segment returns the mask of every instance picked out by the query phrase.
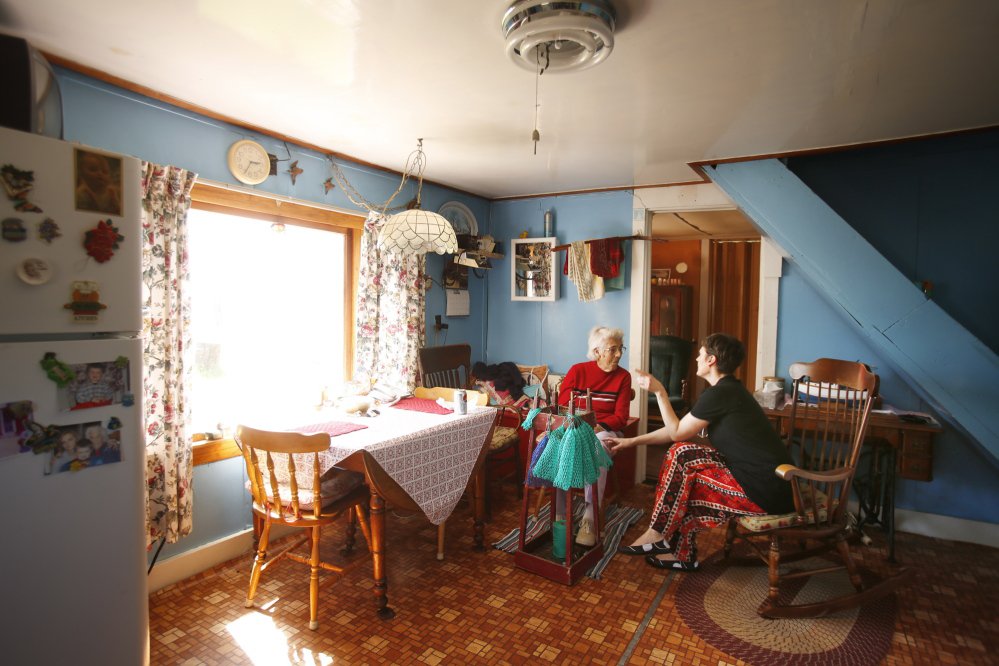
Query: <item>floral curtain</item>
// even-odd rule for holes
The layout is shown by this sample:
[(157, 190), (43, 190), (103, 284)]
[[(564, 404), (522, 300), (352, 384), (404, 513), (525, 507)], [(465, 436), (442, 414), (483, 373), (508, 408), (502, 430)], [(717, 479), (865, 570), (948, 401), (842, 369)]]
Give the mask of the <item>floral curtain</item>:
[(144, 239), (142, 252), (144, 367), (143, 391), (145, 424), (147, 515), (146, 534), (147, 548), (160, 537), (171, 543), (190, 533), (192, 526), (192, 451), (187, 431), (189, 414), (186, 403), (187, 381), (185, 370), (190, 349), (188, 276), (186, 219), (190, 203), (190, 192), (197, 175), (183, 169), (143, 162), (142, 193), (142, 224)]
[(425, 271), (425, 255), (405, 255), (380, 250), (377, 245), (378, 233), (386, 218), (377, 212), (370, 212), (366, 221), (361, 240), (354, 375), (356, 379), (366, 378), (379, 380), (411, 391), (415, 387), (418, 365), (418, 351), (423, 345), (425, 337), (425, 297), (422, 278)]

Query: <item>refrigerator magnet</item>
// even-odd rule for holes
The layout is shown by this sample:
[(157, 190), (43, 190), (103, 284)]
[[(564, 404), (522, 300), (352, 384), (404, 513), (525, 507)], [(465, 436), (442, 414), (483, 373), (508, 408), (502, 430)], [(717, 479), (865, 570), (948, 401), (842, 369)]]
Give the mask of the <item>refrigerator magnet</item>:
[(52, 276), (52, 271), (51, 267), (45, 260), (37, 258), (28, 258), (19, 263), (16, 269), (17, 276), (25, 283), (29, 285), (42, 285), (48, 282)]
[(49, 379), (55, 382), (59, 388), (65, 388), (71, 382), (76, 379), (76, 374), (71, 366), (58, 359), (55, 352), (46, 352), (39, 363)]
[(91, 323), (96, 321), (101, 310), (106, 309), (106, 305), (99, 302), (98, 282), (90, 281), (74, 281), (72, 285), (72, 300), (63, 307), (72, 311), (74, 321), (80, 323)]
[(97, 227), (85, 233), (84, 246), (88, 254), (101, 264), (108, 261), (119, 247), (119, 243), (124, 239), (110, 219), (99, 221)]
[(9, 199), (14, 202), (15, 210), (22, 212), (42, 212), (41, 208), (31, 202), (27, 198), (34, 185), (34, 176), (33, 171), (20, 170), (10, 164), (5, 164), (0, 170), (0, 179)]
[(27, 231), (22, 220), (17, 218), (5, 218), (0, 225), (2, 238), (9, 242), (19, 242), (24, 241), (27, 237)]
[(52, 218), (47, 218), (39, 224), (38, 231), (38, 238), (50, 245), (54, 239), (61, 236), (61, 231), (57, 223)]

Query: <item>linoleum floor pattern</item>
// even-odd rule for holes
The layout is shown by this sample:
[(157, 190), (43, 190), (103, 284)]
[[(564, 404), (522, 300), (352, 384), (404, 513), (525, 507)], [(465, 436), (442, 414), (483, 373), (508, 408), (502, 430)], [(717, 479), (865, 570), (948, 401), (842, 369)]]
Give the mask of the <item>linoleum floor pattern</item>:
[[(446, 560), (436, 561), (436, 529), (423, 518), (387, 513), (389, 578), (388, 599), (396, 618), (384, 622), (375, 615), (370, 559), (340, 578), (321, 572), (319, 630), (308, 630), (308, 568), (286, 560), (264, 573), (253, 609), (243, 607), (251, 563), (249, 554), (150, 595), (152, 664), (546, 664), (743, 664), (699, 639), (683, 622), (672, 603), (681, 575), (653, 570), (639, 557), (615, 556), (599, 581), (585, 578), (570, 588), (514, 567), (513, 557), (489, 546), (519, 523), (519, 504), (509, 484), (493, 507), (492, 521), (486, 525), (486, 552), (472, 552), (470, 509), (463, 503), (449, 521)], [(999, 664), (999, 549), (898, 533), (897, 557), (918, 572), (912, 583), (898, 593), (898, 618), (885, 664)], [(869, 565), (878, 568), (886, 551), (883, 535), (873, 528), (874, 546), (859, 550)], [(624, 494), (622, 503), (647, 508), (653, 488), (642, 484)], [(342, 544), (342, 525), (324, 534), (323, 556), (335, 559)], [(702, 560), (719, 550), (724, 534), (716, 530), (700, 536)], [(626, 544), (646, 529), (644, 518), (623, 537)], [(355, 558), (367, 556), (360, 534)]]

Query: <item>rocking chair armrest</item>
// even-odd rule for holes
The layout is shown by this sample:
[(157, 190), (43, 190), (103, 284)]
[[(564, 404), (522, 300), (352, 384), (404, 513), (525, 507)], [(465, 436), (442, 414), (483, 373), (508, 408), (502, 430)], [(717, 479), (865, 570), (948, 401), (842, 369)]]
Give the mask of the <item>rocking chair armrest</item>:
[(776, 467), (775, 474), (779, 477), (787, 481), (791, 481), (797, 478), (818, 482), (832, 483), (846, 479), (853, 474), (854, 469), (849, 467), (844, 467), (822, 471), (812, 471), (800, 468), (791, 464), (784, 464)]

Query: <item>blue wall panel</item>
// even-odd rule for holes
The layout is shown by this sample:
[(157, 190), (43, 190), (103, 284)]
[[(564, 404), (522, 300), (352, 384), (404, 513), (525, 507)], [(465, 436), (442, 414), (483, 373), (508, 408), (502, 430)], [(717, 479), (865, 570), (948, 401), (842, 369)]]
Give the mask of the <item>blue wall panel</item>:
[[(543, 237), (544, 210), (552, 210), (554, 217), (554, 230), (559, 244), (595, 238), (631, 235), (632, 195), (630, 191), (621, 191), (570, 196), (496, 202), (492, 206), (490, 226), (493, 237), (502, 242), (506, 259), (493, 261), (495, 267), (489, 274), (488, 348), (487, 357), (489, 364), (510, 361), (526, 364), (548, 364), (552, 372), (564, 374), (572, 364), (586, 360), (588, 332), (593, 326), (604, 325), (622, 329), (627, 340), (629, 329), (630, 296), (628, 289), (607, 291), (604, 299), (580, 303), (577, 288), (564, 276), (560, 276), (559, 297), (555, 302), (511, 301), (510, 240), (525, 232), (530, 237)], [(626, 263), (621, 267), (627, 279), (630, 271), (631, 244), (625, 244)], [(566, 252), (557, 254), (558, 268), (562, 267)]]

